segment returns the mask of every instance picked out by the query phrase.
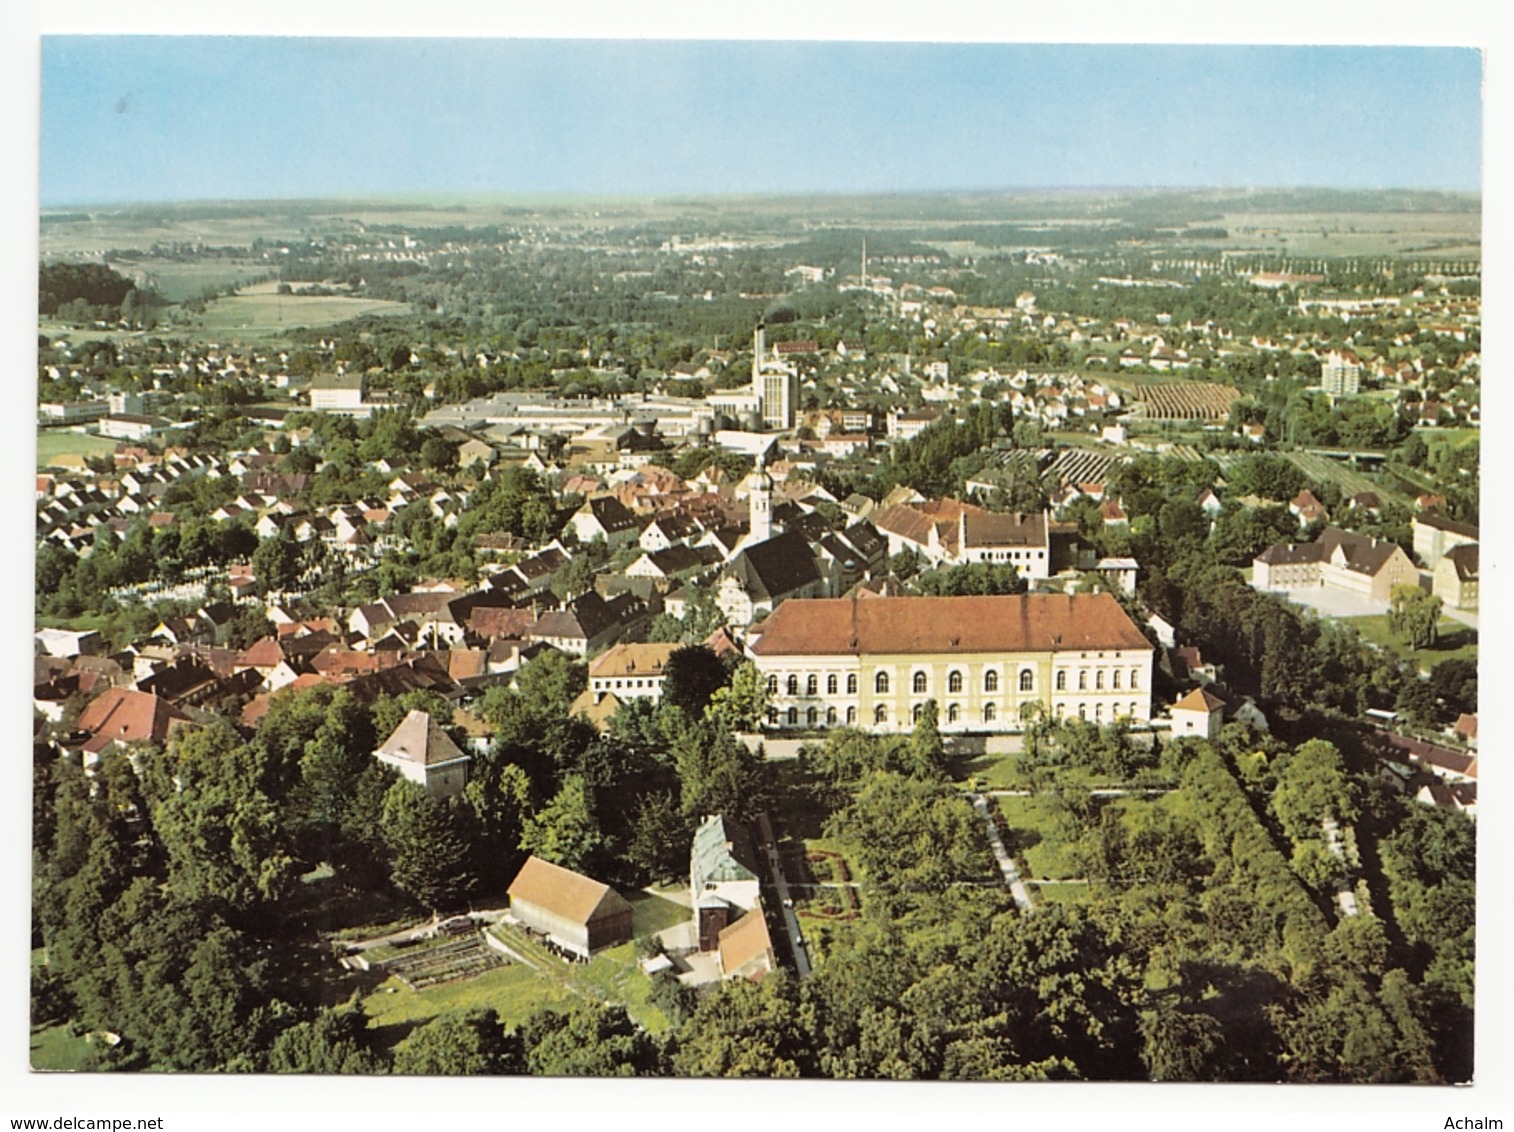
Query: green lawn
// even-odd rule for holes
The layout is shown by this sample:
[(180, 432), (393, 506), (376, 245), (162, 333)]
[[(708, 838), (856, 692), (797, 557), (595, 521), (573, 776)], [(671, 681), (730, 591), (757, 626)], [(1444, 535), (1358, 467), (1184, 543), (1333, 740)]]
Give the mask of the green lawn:
[(1007, 846), (1014, 855), (1025, 862), (1028, 882), (1040, 877), (1056, 879), (1080, 876), (1081, 871), (1065, 847), (1053, 840), (1040, 803), (1034, 797), (999, 797), (995, 799), (1010, 828), (1013, 845)]
[(984, 755), (960, 760), (955, 766), (955, 774), (958, 781), (965, 783), (974, 778), (981, 779), (983, 788), (990, 789), (1023, 789), (1029, 785), (1020, 775), (1018, 769), (1018, 756), (1014, 754), (999, 755)]
[(41, 468), (52, 466), (79, 465), (86, 456), (114, 453), (117, 441), (107, 438), (63, 430), (51, 430), (38, 431), (36, 467)]
[(1451, 618), (1443, 617), (1439, 624), (1439, 639), (1435, 646), (1425, 649), (1410, 650), (1388, 627), (1388, 618), (1386, 614), (1344, 619), (1345, 623), (1357, 628), (1365, 639), (1397, 654), (1411, 658), (1422, 668), (1429, 669), (1447, 660), (1453, 659), (1476, 660), (1478, 655), (1478, 632)]
[[(633, 936), (638, 939), (660, 932), (693, 917), (688, 907), (655, 892), (637, 891), (627, 893), (626, 898), (633, 908)], [(681, 889), (664, 889), (664, 891), (681, 891)]]
[(1093, 892), (1093, 886), (1084, 884), (1039, 883), (1034, 884), (1036, 896), (1044, 903), (1078, 904), (1088, 902)]
[(49, 1027), (32, 1029), (30, 1039), (30, 1062), (32, 1069), (40, 1071), (84, 1071), (94, 1067), (94, 1048), (86, 1039), (70, 1035), (67, 1025), (62, 1024)]
[(418, 991), (408, 989), (395, 978), (388, 979), (363, 998), (363, 1004), (373, 1028), (384, 1029), (393, 1028), (391, 1044), (397, 1043), (412, 1028), (442, 1014), (474, 1008), (494, 1008), (503, 1022), (511, 1026), (523, 1023), (539, 1009), (551, 1007), (565, 1008), (575, 1000), (574, 993), (561, 983), (543, 978), (524, 965), (512, 963), (471, 978), (438, 985)]

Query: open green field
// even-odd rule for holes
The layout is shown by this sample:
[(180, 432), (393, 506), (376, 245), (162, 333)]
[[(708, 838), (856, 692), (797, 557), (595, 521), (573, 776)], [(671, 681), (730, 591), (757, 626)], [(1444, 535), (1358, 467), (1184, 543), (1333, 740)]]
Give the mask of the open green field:
[(1018, 754), (984, 754), (960, 760), (954, 771), (957, 780), (965, 783), (974, 778), (979, 779), (983, 789), (1022, 789), (1029, 785), (1020, 774), (1018, 768)]
[(37, 438), (37, 468), (55, 466), (81, 466), (86, 456), (114, 453), (117, 441), (107, 438), (69, 431), (48, 429), (39, 431)]
[(206, 312), (193, 323), (194, 330), (203, 335), (259, 340), (281, 336), (296, 328), (313, 328), (329, 326), (365, 315), (400, 315), (410, 313), (409, 304), (335, 296), (281, 296), (276, 293), (276, 284), (268, 283), (249, 288), (237, 295), (217, 300), (207, 306)]
[(1447, 660), (1476, 660), (1478, 655), (1478, 632), (1454, 619), (1443, 616), (1438, 626), (1439, 640), (1432, 648), (1412, 650), (1398, 637), (1389, 630), (1387, 614), (1343, 619), (1345, 623), (1357, 629), (1365, 639), (1387, 650), (1412, 659), (1423, 669), (1430, 669)]
[(1478, 440), (1482, 431), (1478, 428), (1426, 428), (1416, 430), (1427, 444), (1432, 444), (1438, 440), (1444, 441), (1448, 440), (1458, 448), (1463, 447)]
[(395, 1044), (412, 1028), (443, 1014), (475, 1008), (494, 1008), (505, 1025), (519, 1025), (543, 1007), (566, 1008), (576, 999), (574, 993), (564, 984), (543, 978), (523, 964), (512, 963), (505, 967), (493, 969), (475, 977), (434, 986), (418, 991), (407, 988), (395, 978), (388, 979), (363, 998), (363, 1006), (370, 1020), (370, 1027), (382, 1030), (393, 1027), (392, 1038)]
[(239, 286), (269, 275), (272, 269), (268, 264), (252, 261), (212, 260), (180, 263), (166, 260), (146, 259), (142, 260), (112, 260), (113, 269), (131, 278), (144, 274), (161, 296), (171, 303), (178, 303), (201, 295), (207, 287)]
[(1042, 877), (1054, 880), (1081, 876), (1081, 870), (1067, 847), (1053, 840), (1040, 803), (1033, 797), (1000, 796), (994, 799), (1010, 828), (1012, 844), (1005, 846), (1013, 855), (1024, 861), (1028, 874), (1025, 879), (1030, 882)]

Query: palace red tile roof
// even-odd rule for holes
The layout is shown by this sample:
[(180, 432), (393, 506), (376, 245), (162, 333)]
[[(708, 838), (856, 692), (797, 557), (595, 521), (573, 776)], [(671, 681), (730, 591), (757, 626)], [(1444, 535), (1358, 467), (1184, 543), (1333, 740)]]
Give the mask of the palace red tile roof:
[(938, 597), (893, 597), (859, 601), (848, 599), (786, 600), (774, 611), (753, 651), (761, 656), (1059, 651), (1091, 649), (1151, 649), (1151, 645), (1111, 594), (1045, 595)]

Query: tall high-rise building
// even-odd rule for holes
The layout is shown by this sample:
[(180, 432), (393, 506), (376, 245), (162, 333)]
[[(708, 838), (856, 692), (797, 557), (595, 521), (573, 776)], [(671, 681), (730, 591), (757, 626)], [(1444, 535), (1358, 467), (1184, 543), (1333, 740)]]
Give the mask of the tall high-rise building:
[(1361, 364), (1358, 356), (1353, 350), (1331, 350), (1322, 361), (1321, 370), (1321, 384), (1326, 393), (1335, 396), (1356, 394), (1360, 388), (1360, 376)]
[(759, 322), (754, 333), (754, 347), (752, 391), (759, 401), (759, 411), (763, 427), (782, 430), (795, 428), (799, 396), (797, 372), (788, 365), (767, 356), (765, 344), (765, 325)]

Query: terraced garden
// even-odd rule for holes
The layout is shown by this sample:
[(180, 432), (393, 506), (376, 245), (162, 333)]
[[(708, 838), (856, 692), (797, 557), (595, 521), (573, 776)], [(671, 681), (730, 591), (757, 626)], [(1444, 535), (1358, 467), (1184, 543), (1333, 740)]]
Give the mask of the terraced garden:
[(362, 958), (369, 967), (393, 975), (412, 990), (422, 990), (432, 986), (478, 975), (507, 962), (502, 955), (487, 945), (481, 932), (471, 931), (465, 935), (447, 939), (434, 945), (377, 949)]

